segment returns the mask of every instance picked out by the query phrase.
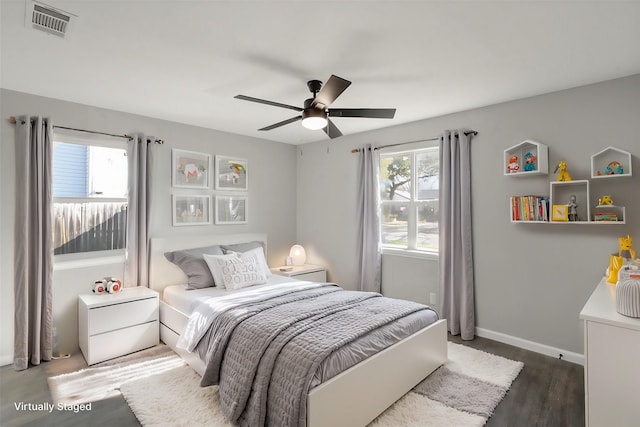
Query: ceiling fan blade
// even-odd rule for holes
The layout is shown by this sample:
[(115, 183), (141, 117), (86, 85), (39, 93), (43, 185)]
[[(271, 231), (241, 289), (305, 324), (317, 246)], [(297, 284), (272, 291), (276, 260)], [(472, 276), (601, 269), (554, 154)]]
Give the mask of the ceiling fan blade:
[(271, 125), (257, 130), (261, 131), (266, 131), (274, 129), (294, 122), (302, 119), (302, 116), (297, 116), (292, 118), (291, 118)]
[(339, 108), (335, 109), (329, 109), (328, 115), (332, 117), (349, 117), (372, 118), (381, 118), (390, 119), (394, 118), (395, 113), (397, 109), (385, 109), (363, 108), (355, 108), (351, 109), (347, 108)]
[(326, 127), (323, 129), (325, 132), (331, 139), (339, 137), (343, 135), (341, 132), (335, 125), (332, 121), (328, 119), (328, 123)]
[(317, 104), (321, 104), (327, 107), (339, 96), (348, 88), (351, 82), (334, 75), (331, 75), (328, 81), (323, 85), (321, 89), (317, 94), (312, 104), (314, 106)]
[(234, 98), (242, 100), (270, 105), (283, 108), (291, 109), (297, 111), (303, 111), (303, 108), (271, 101), (243, 95), (236, 95)]

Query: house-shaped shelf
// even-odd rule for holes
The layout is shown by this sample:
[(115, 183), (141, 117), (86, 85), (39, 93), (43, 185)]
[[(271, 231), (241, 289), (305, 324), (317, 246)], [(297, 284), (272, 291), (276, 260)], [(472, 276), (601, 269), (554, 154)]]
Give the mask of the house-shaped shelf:
[(544, 144), (530, 140), (526, 140), (509, 148), (504, 151), (504, 160), (503, 167), (504, 175), (509, 176), (526, 176), (548, 174), (548, 147)]
[(632, 167), (631, 154), (624, 150), (611, 146), (591, 156), (591, 179), (626, 177), (632, 176)]

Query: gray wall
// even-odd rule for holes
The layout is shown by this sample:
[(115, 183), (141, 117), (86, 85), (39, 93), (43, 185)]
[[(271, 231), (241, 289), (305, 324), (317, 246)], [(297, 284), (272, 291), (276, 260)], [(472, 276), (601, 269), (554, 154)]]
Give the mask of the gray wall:
[[(2, 89), (0, 93), (0, 131), (1, 141), (0, 160), (1, 203), (0, 246), (0, 315), (1, 329), (0, 364), (11, 363), (13, 350), (13, 234), (15, 193), (13, 178), (15, 173), (14, 158), (14, 126), (7, 123), (7, 116), (26, 114), (49, 115), (57, 125), (119, 134), (141, 132), (164, 139), (166, 144), (158, 147), (155, 167), (151, 174), (153, 179), (151, 237), (169, 236), (186, 233), (230, 233), (267, 232), (269, 249), (268, 260), (270, 264), (282, 264), (296, 236), (296, 163), (294, 146), (120, 112), (31, 95)], [(217, 225), (173, 228), (171, 220), (171, 148), (239, 157), (248, 159), (249, 171), (249, 223), (245, 225)], [(74, 269), (54, 270), (54, 320), (57, 330), (58, 345), (60, 353), (77, 351), (77, 294), (90, 291), (93, 280), (108, 275), (122, 276), (122, 264), (108, 264)]]
[[(582, 353), (582, 325), (578, 318), (579, 312), (607, 267), (609, 254), (617, 251), (617, 237), (630, 232), (636, 237), (636, 247), (640, 244), (640, 74), (625, 78), (453, 114), (436, 118), (298, 147), (298, 241), (308, 248), (310, 262), (326, 263), (330, 279), (355, 290), (357, 279), (357, 191), (358, 155), (349, 151), (366, 143), (382, 145), (438, 136), (443, 129), (472, 128), (479, 132), (472, 144), (473, 213), (477, 327), (575, 353)], [(555, 179), (554, 173), (541, 177), (515, 178), (503, 176), (503, 150), (526, 139), (532, 139), (548, 145), (551, 173), (559, 160), (566, 159), (574, 179), (588, 179), (590, 175), (590, 156), (610, 145), (632, 152), (634, 177), (615, 180), (590, 181), (592, 201), (605, 194), (611, 194), (615, 202), (628, 208), (626, 225), (510, 224), (508, 202), (510, 195), (549, 194), (549, 180)], [(438, 292), (437, 261), (384, 255), (383, 260), (383, 290), (387, 295), (408, 297), (427, 303), (429, 292)]]

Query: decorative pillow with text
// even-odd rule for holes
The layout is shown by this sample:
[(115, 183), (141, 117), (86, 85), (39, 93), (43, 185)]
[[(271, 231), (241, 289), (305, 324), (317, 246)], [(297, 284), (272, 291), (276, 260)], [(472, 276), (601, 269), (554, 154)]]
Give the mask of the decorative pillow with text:
[(239, 253), (235, 252), (227, 255), (215, 255), (203, 254), (204, 259), (209, 268), (217, 286), (232, 290), (265, 283), (267, 282), (267, 278), (261, 268), (259, 260), (255, 253)]

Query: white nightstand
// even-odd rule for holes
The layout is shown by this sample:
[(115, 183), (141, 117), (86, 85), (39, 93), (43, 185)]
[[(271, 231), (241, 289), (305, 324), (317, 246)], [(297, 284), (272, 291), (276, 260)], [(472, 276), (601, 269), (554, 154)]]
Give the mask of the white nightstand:
[(159, 344), (159, 325), (158, 316), (159, 296), (157, 292), (145, 287), (124, 288), (121, 292), (114, 294), (84, 294), (79, 296), (78, 307), (79, 333), (79, 345), (86, 360), (89, 365), (124, 355)]
[[(323, 266), (307, 264), (300, 266), (285, 266), (273, 268), (270, 269), (272, 273), (297, 279), (315, 282), (326, 282), (326, 268)], [(285, 271), (281, 270), (283, 269), (288, 269)]]

